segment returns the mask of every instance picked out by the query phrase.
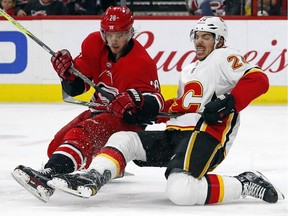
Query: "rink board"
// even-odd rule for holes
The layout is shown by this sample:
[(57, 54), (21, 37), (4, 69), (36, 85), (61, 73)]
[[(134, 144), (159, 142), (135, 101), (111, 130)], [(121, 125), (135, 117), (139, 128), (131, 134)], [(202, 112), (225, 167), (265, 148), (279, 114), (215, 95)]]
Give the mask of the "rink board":
[[(62, 93), (60, 84), (41, 85), (31, 84), (2, 84), (0, 87), (1, 98), (1, 102), (62, 102)], [(261, 96), (252, 102), (254, 104), (288, 104), (287, 95), (287, 86), (272, 86), (266, 94)], [(162, 93), (166, 99), (172, 98), (176, 96), (177, 85), (163, 85), (161, 88)], [(77, 99), (82, 100), (89, 101), (93, 92), (91, 89), (90, 91), (81, 96), (75, 97)]]
[[(61, 94), (60, 81), (50, 62), (50, 55), (31, 39), (23, 34), (14, 25), (0, 17), (0, 102), (61, 102)], [(227, 45), (234, 47), (250, 62), (261, 67), (268, 76), (270, 84), (269, 92), (253, 102), (257, 104), (287, 104), (287, 21), (283, 18), (252, 18), (237, 19), (226, 17), (226, 21), (229, 31)], [(136, 17), (134, 26), (136, 30), (135, 37), (146, 49), (157, 65), (159, 78), (165, 98), (175, 97), (177, 84), (180, 72), (184, 66), (196, 60), (194, 47), (189, 38), (190, 31), (197, 21), (197, 17), (184, 18), (180, 17), (160, 17)], [(49, 19), (37, 18), (32, 20), (20, 18), (19, 23), (29, 30), (52, 49), (56, 51), (63, 48), (69, 49), (73, 57), (79, 54), (81, 44), (84, 38), (90, 33), (98, 30), (99, 22), (99, 17), (91, 17), (79, 19), (68, 17), (50, 17)], [(90, 99), (91, 92), (79, 98)]]

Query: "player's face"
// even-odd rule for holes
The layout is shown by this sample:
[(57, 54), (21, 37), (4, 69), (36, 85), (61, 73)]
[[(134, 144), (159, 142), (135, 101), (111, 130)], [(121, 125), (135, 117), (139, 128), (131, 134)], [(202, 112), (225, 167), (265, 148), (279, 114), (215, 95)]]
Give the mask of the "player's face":
[(13, 8), (15, 5), (15, 1), (13, 0), (2, 0), (1, 4), (2, 4), (3, 9), (6, 10)]
[(118, 54), (122, 53), (127, 44), (128, 40), (127, 34), (129, 34), (126, 31), (124, 32), (106, 32), (106, 37), (107, 43), (111, 50), (113, 54), (117, 55)]
[(203, 32), (199, 31), (195, 33), (194, 38), (194, 43), (196, 51), (196, 54), (198, 58), (200, 61), (205, 59), (214, 49), (214, 45), (215, 41), (214, 36), (213, 34), (208, 32)]

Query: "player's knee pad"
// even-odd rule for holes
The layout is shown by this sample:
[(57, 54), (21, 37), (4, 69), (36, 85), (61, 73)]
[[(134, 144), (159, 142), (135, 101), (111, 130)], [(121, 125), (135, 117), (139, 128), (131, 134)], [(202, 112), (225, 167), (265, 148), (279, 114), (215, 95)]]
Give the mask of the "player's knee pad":
[(146, 161), (146, 153), (143, 147), (140, 139), (137, 133), (135, 132), (117, 132), (112, 135), (105, 146), (107, 147), (107, 146), (115, 148), (119, 150), (123, 155), (127, 163), (128, 162), (136, 159), (139, 160)]
[(178, 205), (189, 205), (204, 204), (205, 202), (206, 189), (205, 185), (202, 180), (199, 180), (195, 178), (189, 174), (185, 172), (172, 172), (169, 176), (167, 180), (166, 191), (166, 193), (169, 199), (174, 203)]

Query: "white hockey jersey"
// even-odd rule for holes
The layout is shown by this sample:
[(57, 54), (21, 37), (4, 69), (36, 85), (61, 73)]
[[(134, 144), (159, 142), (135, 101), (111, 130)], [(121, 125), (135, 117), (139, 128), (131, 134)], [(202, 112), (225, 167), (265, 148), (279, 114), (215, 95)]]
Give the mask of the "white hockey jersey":
[(204, 110), (206, 104), (217, 97), (225, 93), (230, 93), (233, 88), (246, 72), (258, 66), (249, 64), (236, 50), (227, 47), (225, 48), (215, 49), (204, 61), (197, 61), (185, 67), (182, 71), (180, 77), (178, 89), (178, 95), (171, 107), (170, 107), (169, 112), (176, 113), (184, 113), (180, 117), (172, 118), (166, 122), (166, 128), (168, 129), (172, 128), (182, 130), (192, 130), (197, 126), (196, 130), (206, 131), (216, 138), (225, 146), (227, 152), (235, 137), (239, 127), (239, 114), (232, 113), (223, 123), (215, 125), (207, 125), (201, 117), (201, 114)]

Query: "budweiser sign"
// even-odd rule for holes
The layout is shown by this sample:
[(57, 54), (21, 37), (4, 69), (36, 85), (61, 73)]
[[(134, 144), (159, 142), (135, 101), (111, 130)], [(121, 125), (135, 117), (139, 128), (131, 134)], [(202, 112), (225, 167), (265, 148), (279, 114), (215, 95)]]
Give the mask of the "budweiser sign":
[[(273, 45), (275, 48), (277, 44), (277, 39), (273, 39), (271, 42), (272, 48), (270, 51), (254, 50), (250, 50), (242, 54), (246, 59), (249, 62), (256, 64), (268, 73), (278, 73), (283, 72), (283, 73), (287, 72), (287, 48), (285, 47), (273, 49)], [(173, 72), (171, 71), (181, 72), (182, 68), (188, 63), (193, 62), (197, 60), (195, 50), (188, 49), (183, 52), (183, 50), (179, 51), (177, 50), (169, 52), (164, 50), (160, 50), (152, 57), (155, 61), (157, 63), (158, 69), (164, 72)], [(153, 46), (157, 46), (154, 42), (155, 37), (153, 33), (148, 31), (144, 31), (136, 35), (135, 38), (138, 39), (143, 36), (147, 39), (142, 45), (148, 50), (153, 48)], [(182, 53), (180, 56), (176, 53)]]
[[(228, 37), (225, 45), (238, 49), (248, 62), (259, 65), (268, 74), (270, 85), (279, 86), (287, 86), (287, 20), (270, 20), (268, 16), (266, 20), (226, 20), (228, 28)], [(183, 67), (188, 64), (197, 60), (193, 44), (189, 39), (189, 33), (198, 20), (181, 19), (179, 16), (179, 19), (136, 19), (134, 23), (134, 27), (136, 31), (135, 37), (146, 49), (150, 55), (157, 63), (159, 78), (162, 85), (177, 85), (180, 73)], [(47, 53), (33, 41), (25, 37), (21, 37), (24, 42), (20, 43), (18, 39), (20, 33), (15, 31), (15, 27), (8, 22), (0, 20), (1, 32), (1, 40), (0, 66), (7, 67), (7, 63), (11, 65), (11, 70), (17, 66), (21, 72), (16, 74), (3, 75), (0, 81), (0, 83), (55, 83), (59, 83), (58, 77), (55, 74), (49, 60), (50, 55)], [(57, 21), (57, 28), (55, 28), (55, 20), (33, 20), (33, 22), (21, 20), (21, 24), (28, 27), (40, 40), (48, 44), (54, 50), (65, 48), (69, 50), (73, 57), (77, 56), (81, 50), (81, 45), (83, 41), (91, 32), (99, 30), (100, 20), (69, 20), (65, 20)], [(9, 35), (4, 40), (5, 32), (7, 34), (15, 34), (15, 40)], [(26, 67), (21, 67), (20, 63), (25, 60)], [(11, 44), (16, 46), (15, 50)], [(41, 71), (41, 77), (38, 72)], [(15, 59), (20, 61), (12, 61)]]

